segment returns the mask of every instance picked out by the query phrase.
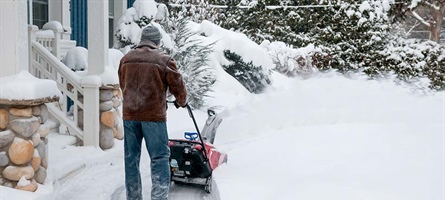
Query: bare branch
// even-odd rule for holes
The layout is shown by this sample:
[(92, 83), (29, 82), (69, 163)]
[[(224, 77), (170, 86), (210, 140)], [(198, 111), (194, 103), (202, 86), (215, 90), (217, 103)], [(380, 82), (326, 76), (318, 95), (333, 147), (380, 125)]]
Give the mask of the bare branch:
[(430, 23), (425, 20), (419, 15), (415, 12), (416, 11), (411, 10), (409, 11), (408, 11), (414, 18), (418, 20), (418, 21), (426, 26), (430, 27), (431, 26)]
[(415, 28), (421, 24), (417, 21), (416, 21), (414, 25), (407, 31), (407, 34), (410, 34), (414, 28)]
[(440, 6), (436, 5), (433, 3), (428, 2), (424, 2), (424, 6), (425, 5), (431, 9), (433, 9), (439, 11), (440, 10)]

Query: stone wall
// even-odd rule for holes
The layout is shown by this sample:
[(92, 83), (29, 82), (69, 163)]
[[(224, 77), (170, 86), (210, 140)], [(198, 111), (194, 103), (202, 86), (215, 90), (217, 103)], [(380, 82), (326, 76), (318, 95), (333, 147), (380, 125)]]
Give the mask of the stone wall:
[(114, 138), (121, 140), (123, 139), (123, 125), (120, 108), (121, 104), (121, 99), (122, 95), (120, 90), (118, 87), (114, 87), (108, 86), (110, 87), (100, 87), (100, 123), (101, 123), (99, 139), (100, 140), (99, 144), (102, 149), (107, 149), (111, 148), (114, 144)]
[(49, 113), (45, 104), (43, 103), (36, 105), (25, 105), (19, 104), (0, 104), (0, 185), (17, 189), (34, 192), (38, 187), (37, 183), (43, 184), (47, 175), (47, 136), (50, 130), (50, 122), (47, 123)]

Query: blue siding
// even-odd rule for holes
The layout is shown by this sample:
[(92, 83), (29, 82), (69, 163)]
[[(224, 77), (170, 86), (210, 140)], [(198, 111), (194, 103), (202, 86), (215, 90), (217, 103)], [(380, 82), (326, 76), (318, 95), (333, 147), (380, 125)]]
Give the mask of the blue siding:
[(88, 48), (88, 41), (87, 10), (87, 0), (71, 0), (70, 7), (71, 13), (70, 11), (71, 17), (71, 24), (72, 30), (71, 39), (76, 41), (77, 42), (77, 46), (81, 46), (87, 48)]
[(134, 2), (136, 1), (134, 0), (127, 0), (127, 8), (128, 8), (132, 7)]

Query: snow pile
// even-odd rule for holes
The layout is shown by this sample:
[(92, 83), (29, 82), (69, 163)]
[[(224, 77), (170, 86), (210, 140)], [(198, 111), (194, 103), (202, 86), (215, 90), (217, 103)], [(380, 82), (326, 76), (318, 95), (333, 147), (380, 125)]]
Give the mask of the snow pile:
[(50, 21), (46, 23), (45, 23), (42, 28), (42, 30), (63, 30), (63, 27), (61, 23), (57, 21)]
[(366, 199), (392, 200), (396, 199), (413, 200), (423, 199), (440, 200), (444, 198), (443, 171), (443, 150), (445, 97), (443, 93), (413, 94), (410, 89), (397, 85), (391, 80), (379, 80), (369, 81), (365, 75), (358, 75), (350, 79), (333, 72), (304, 80), (296, 79), (287, 79), (278, 74), (274, 85), (267, 93), (255, 96), (250, 100), (228, 111), (229, 117), (225, 118), (221, 124), (215, 141), (218, 148), (228, 153), (229, 163), (214, 171), (221, 199), (287, 199), (343, 199), (347, 200)]
[(26, 186), (30, 184), (32, 182), (28, 180), (26, 180), (25, 176), (22, 176), (19, 181), (18, 180), (17, 186)]
[(88, 51), (86, 48), (78, 46), (78, 47), (71, 48), (67, 53), (62, 62), (73, 71), (83, 71), (88, 69)]
[(62, 97), (62, 93), (58, 90), (56, 82), (52, 80), (39, 79), (33, 76), (29, 72), (22, 70), (17, 74), (9, 76), (3, 77), (0, 80), (0, 99), (15, 100), (31, 100), (44, 98), (51, 97), (49, 98), (58, 97)]
[(109, 49), (109, 66), (111, 66), (115, 68), (117, 70), (118, 70), (120, 61), (121, 59), (124, 55), (122, 52), (116, 49)]

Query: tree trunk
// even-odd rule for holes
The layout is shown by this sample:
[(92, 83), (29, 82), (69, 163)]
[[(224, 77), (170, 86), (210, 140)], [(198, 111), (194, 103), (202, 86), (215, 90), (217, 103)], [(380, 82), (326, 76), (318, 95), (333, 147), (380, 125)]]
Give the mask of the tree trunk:
[(443, 13), (439, 11), (434, 9), (429, 9), (431, 10), (432, 18), (430, 21), (430, 28), (429, 26), (430, 32), (430, 40), (437, 42), (439, 42), (440, 38), (440, 34), (441, 26), (443, 19)]
[(432, 40), (436, 42), (439, 42), (440, 38), (441, 26), (442, 24), (445, 11), (445, 7), (444, 5), (445, 3), (441, 3), (440, 8), (441, 9), (437, 10), (432, 8), (430, 8), (431, 13), (430, 28), (429, 26), (430, 34), (430, 40)]

